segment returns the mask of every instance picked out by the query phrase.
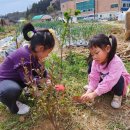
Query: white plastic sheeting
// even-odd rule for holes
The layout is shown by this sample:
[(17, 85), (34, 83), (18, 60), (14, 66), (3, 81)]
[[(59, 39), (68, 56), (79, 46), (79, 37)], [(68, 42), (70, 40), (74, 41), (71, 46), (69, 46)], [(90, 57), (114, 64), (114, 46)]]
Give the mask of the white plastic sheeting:
[(125, 21), (125, 17), (127, 12), (130, 12), (130, 7), (127, 11), (119, 13), (118, 17), (118, 21)]
[[(5, 56), (10, 53), (14, 51), (15, 49), (16, 51), (16, 42), (14, 37), (13, 36), (9, 36), (5, 38), (0, 40), (0, 56)], [(17, 41), (20, 42), (21, 42), (23, 38), (22, 34), (21, 34), (17, 37)]]

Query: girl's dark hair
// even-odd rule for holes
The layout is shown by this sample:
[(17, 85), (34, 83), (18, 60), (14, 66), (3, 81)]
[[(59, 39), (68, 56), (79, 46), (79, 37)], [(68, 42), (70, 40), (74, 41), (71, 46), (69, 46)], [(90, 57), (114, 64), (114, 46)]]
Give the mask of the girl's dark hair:
[(89, 39), (88, 48), (96, 47), (100, 47), (99, 48), (103, 49), (108, 45), (110, 45), (111, 49), (108, 55), (108, 58), (106, 66), (107, 67), (110, 62), (113, 58), (116, 52), (117, 46), (117, 41), (115, 37), (116, 36), (110, 35), (109, 37), (104, 34), (97, 34), (99, 35), (95, 35), (90, 41)]
[[(22, 33), (23, 31), (23, 35), (25, 39), (25, 40), (30, 41), (31, 47), (31, 48), (35, 53), (35, 47), (38, 45), (43, 45), (44, 47), (44, 49), (50, 49), (54, 47), (55, 43), (54, 37), (53, 37), (52, 33), (50, 33), (48, 29), (40, 30), (35, 30), (34, 26), (30, 23), (27, 23), (23, 28)], [(30, 32), (31, 30), (34, 34), (31, 38), (28, 36), (28, 32)]]

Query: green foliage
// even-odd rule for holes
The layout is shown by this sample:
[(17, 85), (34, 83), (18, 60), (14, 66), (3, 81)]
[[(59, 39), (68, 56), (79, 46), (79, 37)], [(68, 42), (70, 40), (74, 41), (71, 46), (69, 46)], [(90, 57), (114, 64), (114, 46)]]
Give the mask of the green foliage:
[[(59, 57), (55, 54), (51, 55), (51, 57), (47, 59), (45, 65), (50, 75), (51, 83), (49, 86), (45, 83), (42, 84), (41, 88), (42, 88), (38, 93), (40, 92), (41, 94), (42, 95), (37, 98), (36, 97), (37, 106), (35, 110), (33, 111), (34, 115), (43, 115), (43, 117), (45, 117), (50, 120), (56, 130), (57, 130), (61, 127), (67, 130), (73, 129), (76, 125), (74, 121), (72, 119), (74, 112), (74, 107), (73, 107), (71, 102), (73, 94), (76, 95), (77, 95), (80, 93), (79, 89), (81, 89), (81, 86), (85, 81), (83, 77), (84, 76), (86, 76), (86, 59), (84, 56), (76, 54), (71, 52), (66, 58), (67, 59), (63, 60), (63, 64), (64, 72), (63, 70), (64, 75), (62, 80), (61, 81), (60, 74), (61, 68), (59, 67), (61, 62), (60, 61)], [(58, 84), (64, 84), (65, 88), (65, 92), (60, 92), (55, 90), (55, 85)], [(81, 82), (82, 80), (82, 83), (75, 85), (71, 83), (78, 82), (77, 79), (78, 77)]]
[(47, 7), (47, 11), (50, 13), (54, 12), (54, 7), (51, 5)]
[(86, 68), (87, 70), (86, 65), (87, 67), (86, 61), (86, 57), (75, 53), (70, 52), (70, 53), (66, 58), (66, 63), (64, 63), (64, 69), (65, 67), (68, 74), (70, 73), (71, 75), (72, 73), (71, 77), (72, 75), (75, 76), (73, 75), (80, 77), (81, 75), (83, 75), (81, 76), (86, 75), (86, 71), (87, 73)]
[(15, 116), (10, 115), (5, 122), (1, 122), (0, 127), (1, 130), (29, 130), (29, 126), (31, 126), (33, 122), (32, 121), (30, 118), (26, 119), (26, 122), (21, 123), (19, 120), (19, 116), (17, 115), (13, 115)]
[(67, 24), (73, 15), (76, 16), (80, 14), (81, 13), (80, 10), (73, 11), (75, 12), (73, 13), (74, 12), (70, 9), (69, 11), (64, 12), (64, 19), (65, 17)]
[(43, 112), (43, 116), (50, 120), (50, 121), (54, 127), (55, 129), (56, 130), (60, 130), (58, 129), (66, 123), (64, 122), (66, 118), (70, 120), (71, 120), (71, 113), (69, 113), (70, 102), (67, 97), (66, 93), (62, 92), (58, 92), (55, 90), (53, 85), (51, 85), (47, 87), (43, 90), (43, 96), (40, 97), (37, 102), (37, 108), (36, 113), (42, 114)]
[(130, 62), (126, 62), (125, 64), (125, 68), (126, 67), (128, 72), (130, 73)]
[(25, 17), (25, 12), (15, 12), (13, 13), (9, 13), (5, 16), (9, 19), (11, 19), (15, 21), (16, 19), (16, 21), (23, 17)]
[(63, 23), (59, 21), (44, 21), (46, 22), (38, 23), (33, 23), (34, 26), (40, 28), (51, 28), (56, 30), (57, 31), (62, 29)]
[[(59, 57), (58, 57), (54, 54), (52, 57), (47, 60), (46, 65), (47, 69), (50, 70), (53, 68), (53, 72), (55, 76), (56, 77), (58, 78), (56, 83), (60, 83), (65, 84), (68, 97), (69, 98), (67, 99), (72, 98), (73, 95), (80, 95), (82, 92), (82, 88), (87, 82), (87, 69), (86, 56), (80, 55), (82, 54), (77, 54), (72, 52), (71, 51), (63, 61), (63, 76), (61, 81), (60, 72), (61, 70), (59, 66), (60, 66), (60, 61)], [(50, 65), (53, 64), (54, 67), (52, 67), (52, 65)], [(51, 64), (49, 63), (51, 62)]]
[[(60, 36), (61, 42), (61, 79), (62, 77), (63, 71), (62, 73), (63, 67), (63, 63), (62, 65), (63, 59), (63, 45), (64, 45), (66, 41), (66, 37), (68, 37), (67, 41), (68, 40), (69, 41), (69, 45), (70, 45), (71, 35), (70, 31), (71, 27), (69, 21), (71, 20), (72, 14), (72, 10), (68, 10), (70, 11), (64, 13), (64, 17), (66, 21), (65, 20), (63, 31), (62, 31)], [(81, 12), (79, 11), (77, 11), (76, 13), (76, 10), (74, 14), (77, 15)]]
[(64, 16), (68, 23), (69, 19), (70, 21), (71, 15), (70, 17), (70, 12), (64, 12)]
[(47, 7), (51, 6), (50, 5), (50, 1), (52, 0), (43, 0), (36, 3), (33, 3), (32, 7), (29, 9), (27, 9), (27, 12), (26, 17), (28, 17), (30, 15), (34, 15), (45, 14), (47, 11)]
[[(69, 78), (67, 79), (72, 78), (77, 78), (81, 79), (79, 78), (83, 79), (83, 77), (86, 77), (87, 68), (86, 57), (87, 56), (85, 56), (71, 52), (67, 55), (67, 56), (63, 61), (63, 80)], [(59, 66), (60, 66), (60, 61), (59, 57), (55, 54), (54, 54), (46, 61), (45, 65), (47, 69), (52, 71), (52, 67), (53, 69), (53, 71), (54, 75), (60, 79), (60, 75), (59, 75), (61, 70)], [(53, 67), (52, 66), (53, 64)], [(86, 78), (85, 79), (86, 81)]]
[[(53, 77), (57, 83), (58, 83), (60, 78), (60, 74), (61, 68), (60, 69), (61, 64), (61, 60), (60, 59), (56, 54), (52, 54), (50, 58), (47, 60), (46, 59), (45, 65), (47, 69), (48, 70), (52, 73), (53, 71)], [(57, 81), (56, 80), (56, 78), (58, 78)]]
[[(63, 23), (59, 21), (52, 21), (54, 22), (50, 21), (47, 21), (43, 23), (34, 23), (34, 27), (35, 26), (39, 28), (51, 28), (55, 30), (58, 37), (60, 37), (61, 44), (64, 45), (69, 41), (70, 41), (70, 39), (74, 41), (76, 41), (82, 39), (88, 40), (94, 35), (101, 33), (103, 33), (107, 35), (111, 33), (111, 30), (112, 26), (110, 25), (106, 25), (99, 23), (92, 22), (86, 23), (77, 23), (75, 24), (71, 23), (71, 28), (69, 24), (70, 23)], [(67, 14), (68, 16), (68, 13)]]
[(103, 33), (107, 35), (108, 34), (110, 34), (111, 28), (111, 26), (109, 25), (105, 25), (97, 23), (92, 23), (93, 22), (89, 23), (86, 23), (78, 24), (75, 26), (72, 25), (71, 32), (70, 31), (72, 39), (75, 40), (83, 39), (88, 40), (94, 35), (101, 33)]
[[(33, 112), (35, 113), (39, 113), (45, 115), (43, 116), (50, 120), (56, 130), (57, 130), (61, 127), (67, 130), (68, 130), (73, 127), (71, 125), (75, 123), (72, 121), (72, 117), (74, 109), (73, 109), (71, 101), (72, 96), (72, 92), (70, 95), (71, 90), (73, 90), (73, 88), (71, 88), (68, 92), (69, 86), (66, 86), (66, 78), (68, 78), (68, 75), (73, 75), (73, 77), (75, 73), (80, 73), (82, 74), (86, 72), (81, 73), (81, 69), (85, 66), (85, 61), (82, 61), (82, 59), (84, 59), (81, 55), (77, 55), (72, 53), (63, 61), (64, 67), (64, 72), (66, 73), (63, 80), (60, 79), (60, 71), (61, 71), (59, 66), (61, 62), (60, 61), (58, 57), (54, 54), (46, 61), (46, 68), (47, 68), (50, 75), (51, 83), (49, 86), (45, 84), (42, 85), (45, 87), (42, 87), (41, 92), (42, 93), (40, 97), (37, 100), (37, 107), (36, 111)], [(60, 92), (55, 90), (55, 85), (57, 84), (64, 84), (66, 89), (66, 91), (64, 92)], [(76, 70), (70, 70), (74, 68), (70, 66), (73, 65), (77, 65), (77, 66)], [(74, 74), (69, 74), (68, 71), (72, 71), (73, 73)], [(68, 122), (67, 122), (69, 119), (69, 125)], [(73, 128), (75, 126), (74, 124)], [(80, 68), (77, 67), (82, 67)]]
[(109, 122), (107, 129), (110, 130), (126, 130), (126, 128), (124, 124), (119, 121), (111, 121), (113, 122)]
[(74, 15), (76, 16), (80, 14), (82, 12), (80, 10), (76, 10)]
[(0, 32), (5, 32), (5, 31), (4, 27), (0, 26)]

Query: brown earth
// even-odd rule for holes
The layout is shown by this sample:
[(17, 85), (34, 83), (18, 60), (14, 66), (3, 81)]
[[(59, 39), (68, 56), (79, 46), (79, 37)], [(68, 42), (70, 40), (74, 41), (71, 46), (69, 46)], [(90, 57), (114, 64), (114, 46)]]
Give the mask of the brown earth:
[(96, 99), (94, 106), (87, 106), (83, 107), (85, 108), (82, 113), (78, 119), (82, 125), (84, 130), (128, 130), (126, 129), (130, 127), (130, 119), (129, 121), (130, 115), (130, 104), (129, 99), (130, 101), (130, 96), (126, 99), (124, 100), (121, 108), (119, 109), (113, 109), (110, 105), (112, 99), (112, 95), (104, 95)]

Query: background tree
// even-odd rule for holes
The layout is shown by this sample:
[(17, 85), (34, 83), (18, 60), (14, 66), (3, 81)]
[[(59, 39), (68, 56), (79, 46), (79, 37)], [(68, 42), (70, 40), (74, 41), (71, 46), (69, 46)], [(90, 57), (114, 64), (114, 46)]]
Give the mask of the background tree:
[(51, 5), (52, 6), (48, 6), (47, 9), (48, 13), (50, 13), (54, 12), (54, 7)]

